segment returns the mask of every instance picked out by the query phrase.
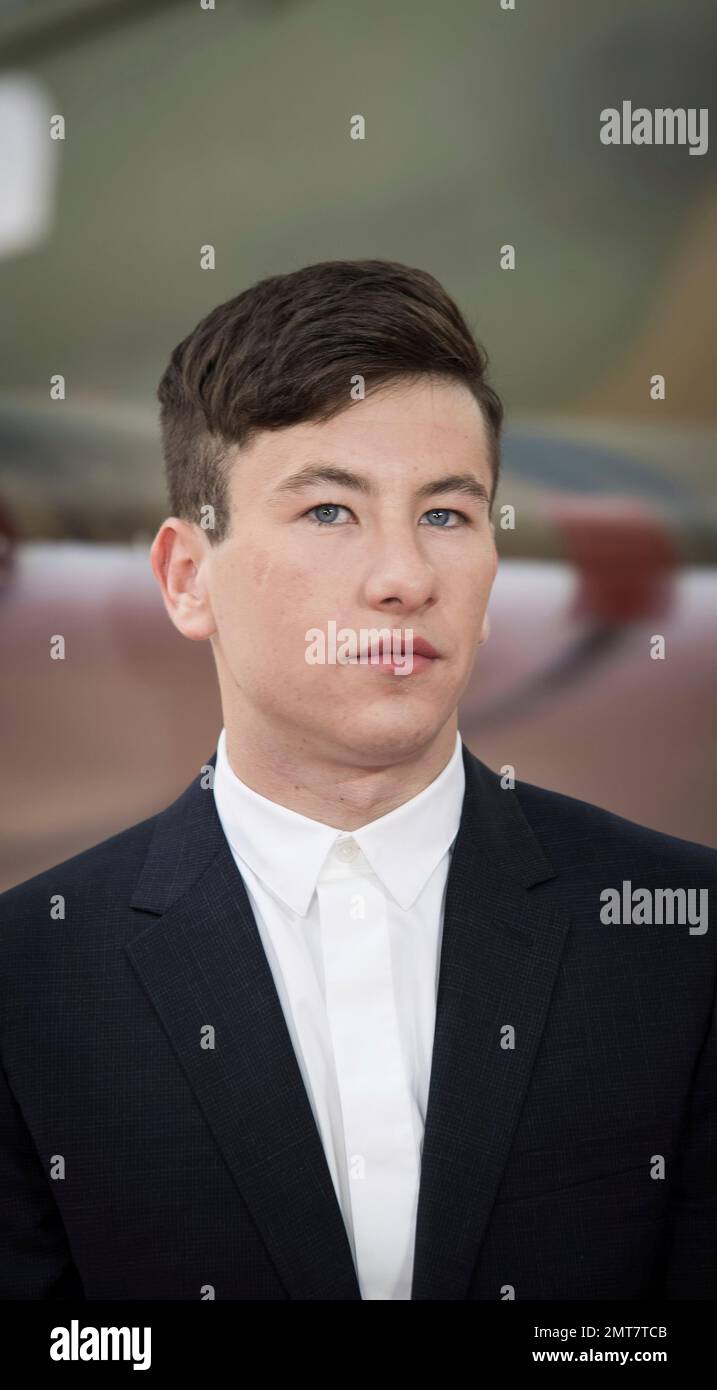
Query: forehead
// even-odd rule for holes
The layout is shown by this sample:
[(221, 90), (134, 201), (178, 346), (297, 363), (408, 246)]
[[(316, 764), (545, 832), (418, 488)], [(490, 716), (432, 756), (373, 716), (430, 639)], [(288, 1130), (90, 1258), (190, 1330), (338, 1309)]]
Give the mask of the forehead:
[(426, 473), (471, 469), (479, 480), (490, 486), (491, 470), (488, 427), (479, 403), (463, 383), (424, 377), (413, 383), (396, 382), (374, 390), (364, 400), (353, 402), (327, 422), (308, 421), (276, 430), (259, 431), (249, 445), (234, 452), (236, 464), (231, 473), (232, 485), (241, 486), (251, 475), (252, 485), (267, 493), (288, 476), (316, 458), (327, 459), (367, 474), (380, 490), (381, 484), (396, 486), (403, 478), (413, 484)]

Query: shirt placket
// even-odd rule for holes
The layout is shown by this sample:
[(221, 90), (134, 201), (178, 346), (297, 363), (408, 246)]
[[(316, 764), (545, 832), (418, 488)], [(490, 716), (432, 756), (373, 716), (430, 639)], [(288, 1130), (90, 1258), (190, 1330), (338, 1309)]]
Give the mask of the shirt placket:
[(327, 1012), (341, 1102), (359, 1280), (364, 1299), (409, 1299), (413, 1251), (411, 1237), (418, 1194), (420, 1156), (417, 1150), (396, 1009), (386, 901), (376, 876), (340, 860), (334, 850), (317, 883)]

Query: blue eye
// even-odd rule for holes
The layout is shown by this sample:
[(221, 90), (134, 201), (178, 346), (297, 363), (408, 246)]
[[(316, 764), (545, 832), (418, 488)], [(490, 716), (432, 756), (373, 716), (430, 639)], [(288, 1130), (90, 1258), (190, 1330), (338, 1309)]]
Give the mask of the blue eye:
[(323, 525), (331, 525), (335, 522), (337, 513), (342, 512), (348, 513), (349, 509), (338, 504), (318, 504), (307, 513), (316, 524)]
[(464, 515), (454, 509), (432, 509), (423, 515), (431, 520), (427, 523), (432, 526), (438, 526), (453, 530), (453, 525), (449, 525), (448, 518), (452, 516), (460, 518), (463, 522), (466, 519)]

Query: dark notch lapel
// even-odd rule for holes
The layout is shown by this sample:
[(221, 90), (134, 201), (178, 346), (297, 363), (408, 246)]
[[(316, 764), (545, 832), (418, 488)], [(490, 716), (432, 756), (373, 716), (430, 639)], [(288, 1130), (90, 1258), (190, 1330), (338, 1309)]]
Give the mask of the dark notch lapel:
[[(160, 816), (130, 905), (146, 914), (139, 934), (127, 947), (129, 957), (166, 1030), (212, 1132), (290, 1299), (358, 1300), (360, 1293), (345, 1227), (283, 1013), (245, 889), (216, 814), (213, 792), (198, 779)], [(447, 885), (434, 1043), (421, 1171), (412, 1299), (464, 1299), (507, 1156), (545, 1022), (568, 919), (551, 905), (551, 887), (534, 888), (555, 876), (512, 793), (463, 746), (466, 792)], [(516, 1028), (515, 1050), (500, 1049), (500, 1028), (507, 1023)], [(200, 1048), (201, 1030), (209, 1023), (216, 1031), (215, 1049)]]
[[(198, 777), (174, 804), (158, 817), (150, 848), (130, 906), (156, 915), (127, 947), (131, 961), (166, 1030), (221, 1151), (290, 1298), (309, 1300), (360, 1300), (360, 1293), (344, 1223), (273, 979), (243, 883), (219, 822), (211, 788), (203, 789)], [(200, 1048), (201, 1030), (208, 1024), (215, 1029), (215, 1050)]]
[[(447, 885), (432, 1064), (422, 1155), (412, 1300), (465, 1300), (528, 1085), (545, 1023), (569, 919), (563, 909), (554, 906), (554, 873), (525, 817), (514, 791), (502, 789), (497, 776), (463, 746), (466, 792)], [(502, 1026), (515, 1027), (514, 1050), (500, 1048)], [(505, 1283), (511, 1283), (511, 1270), (505, 1269)]]

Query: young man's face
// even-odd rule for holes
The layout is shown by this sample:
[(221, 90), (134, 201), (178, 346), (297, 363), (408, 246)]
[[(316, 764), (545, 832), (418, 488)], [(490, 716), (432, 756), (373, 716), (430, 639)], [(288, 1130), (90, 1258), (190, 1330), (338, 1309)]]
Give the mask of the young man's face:
[[(435, 739), (451, 719), (470, 674), (498, 561), (487, 505), (492, 483), (486, 426), (478, 403), (462, 384), (423, 378), (416, 385), (395, 384), (351, 405), (332, 420), (261, 432), (248, 447), (237, 451), (230, 475), (231, 527), (227, 539), (206, 549), (202, 569), (214, 630), (211, 634), (221, 687), (225, 720), (252, 737), (258, 731), (294, 740), (297, 750), (363, 766), (411, 757)], [(401, 674), (384, 662), (309, 663), (306, 659), (311, 628), (328, 636), (330, 626), (355, 631), (360, 648), (360, 629), (399, 629), (404, 637), (403, 666), (410, 667), (410, 631), (415, 649), (423, 638), (438, 653), (433, 660), (413, 654), (413, 670)], [(340, 469), (343, 479), (322, 480), (317, 473)]]

